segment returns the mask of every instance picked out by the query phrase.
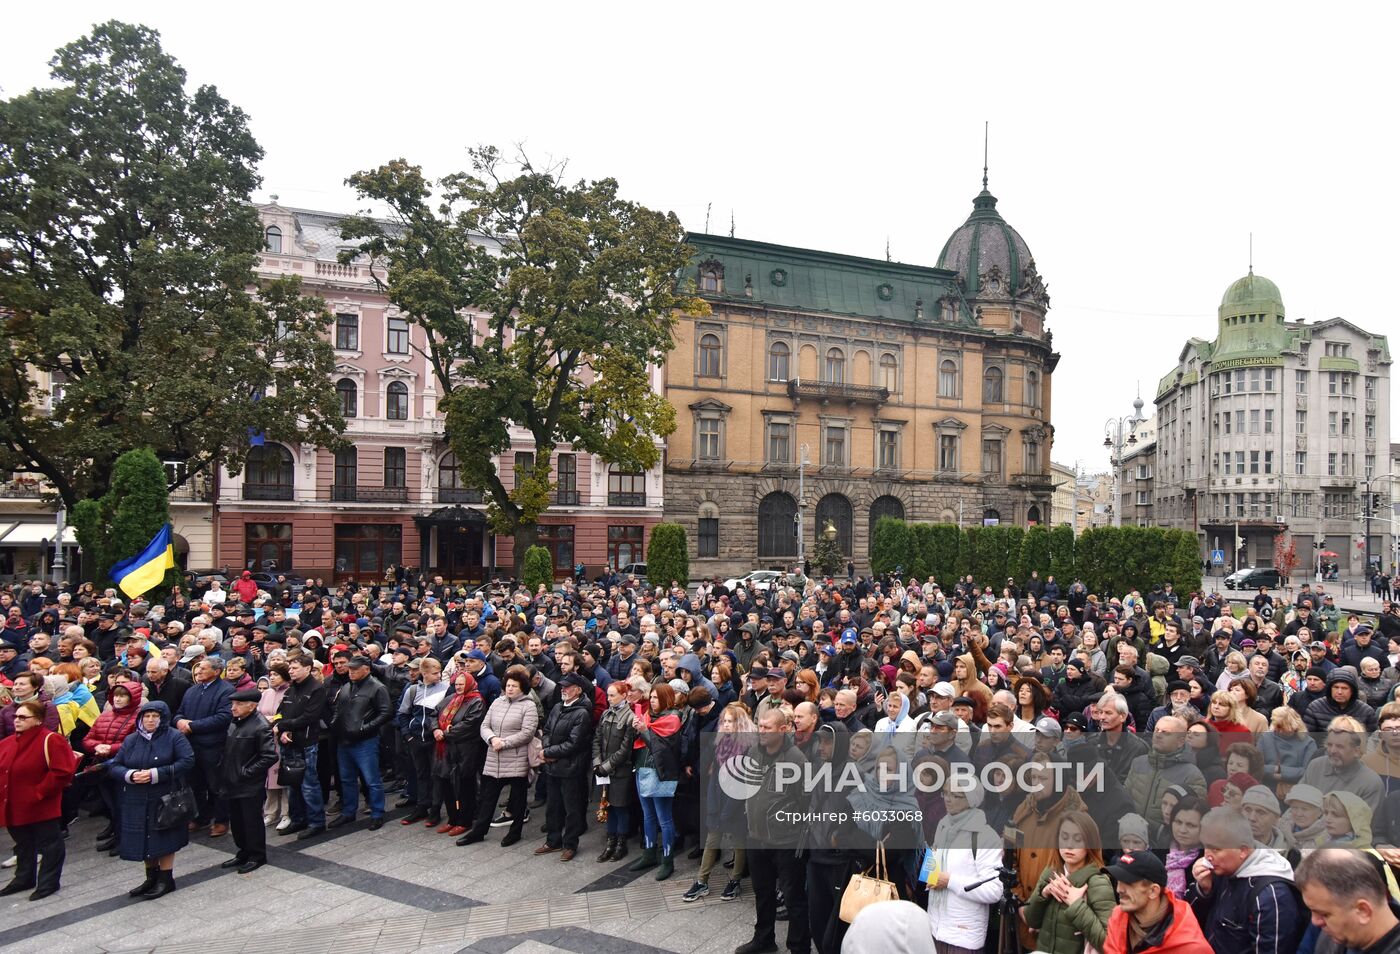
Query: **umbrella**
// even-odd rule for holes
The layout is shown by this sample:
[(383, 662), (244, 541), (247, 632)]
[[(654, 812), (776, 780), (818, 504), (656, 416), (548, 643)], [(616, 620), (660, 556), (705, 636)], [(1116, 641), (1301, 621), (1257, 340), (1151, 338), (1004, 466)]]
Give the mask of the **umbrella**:
[(1329, 551), (1322, 551), (1320, 555), (1326, 558), (1335, 558), (1339, 556), (1339, 554), (1333, 551), (1327, 550)]

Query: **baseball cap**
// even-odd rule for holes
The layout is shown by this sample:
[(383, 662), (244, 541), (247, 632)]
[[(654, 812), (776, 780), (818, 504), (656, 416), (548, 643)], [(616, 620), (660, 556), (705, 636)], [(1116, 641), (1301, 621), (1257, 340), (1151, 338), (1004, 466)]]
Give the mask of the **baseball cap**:
[(944, 682), (940, 682), (933, 687), (932, 692), (937, 695), (948, 698), (955, 698), (956, 692), (951, 684)]
[(846, 628), (841, 635), (841, 643), (856, 643), (858, 640), (858, 636), (857, 631), (853, 628)]
[(1058, 738), (1062, 736), (1062, 730), (1060, 724), (1053, 718), (1046, 716), (1036, 721), (1034, 725), (1036, 732), (1049, 737)]
[(1198, 657), (1188, 655), (1180, 657), (1176, 665), (1178, 668), (1185, 667), (1202, 668)]
[(1282, 815), (1282, 810), (1276, 796), (1265, 785), (1256, 785), (1249, 788), (1243, 795), (1241, 805), (1254, 805), (1264, 809), (1276, 815)]
[(1167, 872), (1164, 864), (1158, 856), (1149, 851), (1123, 853), (1113, 865), (1100, 869), (1118, 882), (1129, 883), (1148, 881), (1165, 887), (1167, 883)]
[(929, 724), (943, 727), (956, 729), (959, 728), (960, 722), (959, 718), (950, 711), (946, 710), (935, 714), (929, 719)]

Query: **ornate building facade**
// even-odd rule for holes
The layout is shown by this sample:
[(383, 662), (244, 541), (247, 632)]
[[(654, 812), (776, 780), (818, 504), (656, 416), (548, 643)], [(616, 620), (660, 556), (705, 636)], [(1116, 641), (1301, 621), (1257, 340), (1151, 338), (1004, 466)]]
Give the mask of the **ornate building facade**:
[[(1215, 340), (1189, 339), (1180, 353), (1177, 366), (1161, 379), (1155, 396), (1157, 429), (1148, 514), (1137, 512), (1151, 524), (1196, 530), (1204, 553), (1223, 549), (1227, 566), (1271, 566), (1278, 536), (1291, 536), (1302, 568), (1322, 556), (1345, 574), (1361, 574), (1367, 550), (1363, 504), (1365, 491), (1385, 495), (1390, 433), (1390, 358), (1387, 340), (1338, 317), (1310, 323), (1287, 319), (1278, 286), (1251, 271), (1228, 288), (1219, 307)], [(1393, 551), (1393, 529), (1379, 507), (1371, 523), (1370, 553), (1374, 561)]]
[(1051, 475), (1051, 377), (1058, 359), (1045, 321), (1050, 299), (1026, 243), (1002, 218), (985, 181), (970, 217), (946, 242), (936, 266), (910, 265), (704, 234), (689, 236), (698, 253), (690, 274), (713, 313), (702, 318), (681, 317), (666, 371), (666, 392), (678, 412), (678, 429), (667, 445), (665, 518), (685, 525), (692, 543), (692, 576), (739, 573), (761, 566), (793, 565), (830, 522), (842, 553), (866, 567), (870, 527), (884, 514), (919, 521), (1049, 523), (1055, 484)]
[[(275, 202), (259, 208), (267, 241), (259, 267), (260, 275), (300, 275), (307, 291), (322, 296), (334, 318), (330, 332), (337, 362), (333, 377), (351, 447), (336, 453), (310, 444), (253, 447), (247, 467), (238, 475), (222, 475), (217, 497), (217, 565), (234, 568), (270, 566), (333, 578), (376, 578), (388, 565), (412, 565), (455, 581), (476, 582), (512, 567), (512, 539), (490, 533), (480, 491), (462, 485), (454, 456), (445, 445), (437, 384), (422, 349), (424, 329), (404, 318), (377, 287), (364, 260), (342, 265), (337, 259), (343, 247), (336, 214), (283, 207)], [(647, 535), (661, 515), (662, 470), (624, 474), (564, 443), (554, 452), (554, 504), (541, 520), (540, 544), (551, 550), (557, 575), (567, 575), (578, 561), (591, 570), (643, 560)], [(508, 487), (518, 466), (533, 459), (533, 439), (521, 429), (496, 465)], [(653, 370), (651, 385), (659, 391), (662, 381), (660, 368)]]

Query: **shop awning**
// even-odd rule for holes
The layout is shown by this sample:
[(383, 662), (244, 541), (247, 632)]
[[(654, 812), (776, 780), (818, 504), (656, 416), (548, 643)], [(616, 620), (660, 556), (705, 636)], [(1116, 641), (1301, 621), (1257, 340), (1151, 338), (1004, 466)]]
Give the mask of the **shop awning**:
[[(12, 525), (9, 530), (0, 536), (0, 546), (9, 547), (39, 547), (45, 539), (50, 540), (50, 546), (55, 532), (55, 525), (51, 522), (44, 523), (20, 523)], [(72, 527), (65, 527), (63, 541), (67, 545), (77, 545), (77, 539)]]

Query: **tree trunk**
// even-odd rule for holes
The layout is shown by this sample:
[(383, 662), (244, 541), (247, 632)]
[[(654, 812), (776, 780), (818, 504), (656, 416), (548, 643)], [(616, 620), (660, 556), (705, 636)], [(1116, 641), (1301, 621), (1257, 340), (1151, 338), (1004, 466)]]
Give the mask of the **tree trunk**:
[(519, 579), (524, 562), (524, 554), (528, 548), (537, 544), (539, 537), (537, 524), (530, 522), (518, 526), (513, 536), (513, 563), (512, 576)]

